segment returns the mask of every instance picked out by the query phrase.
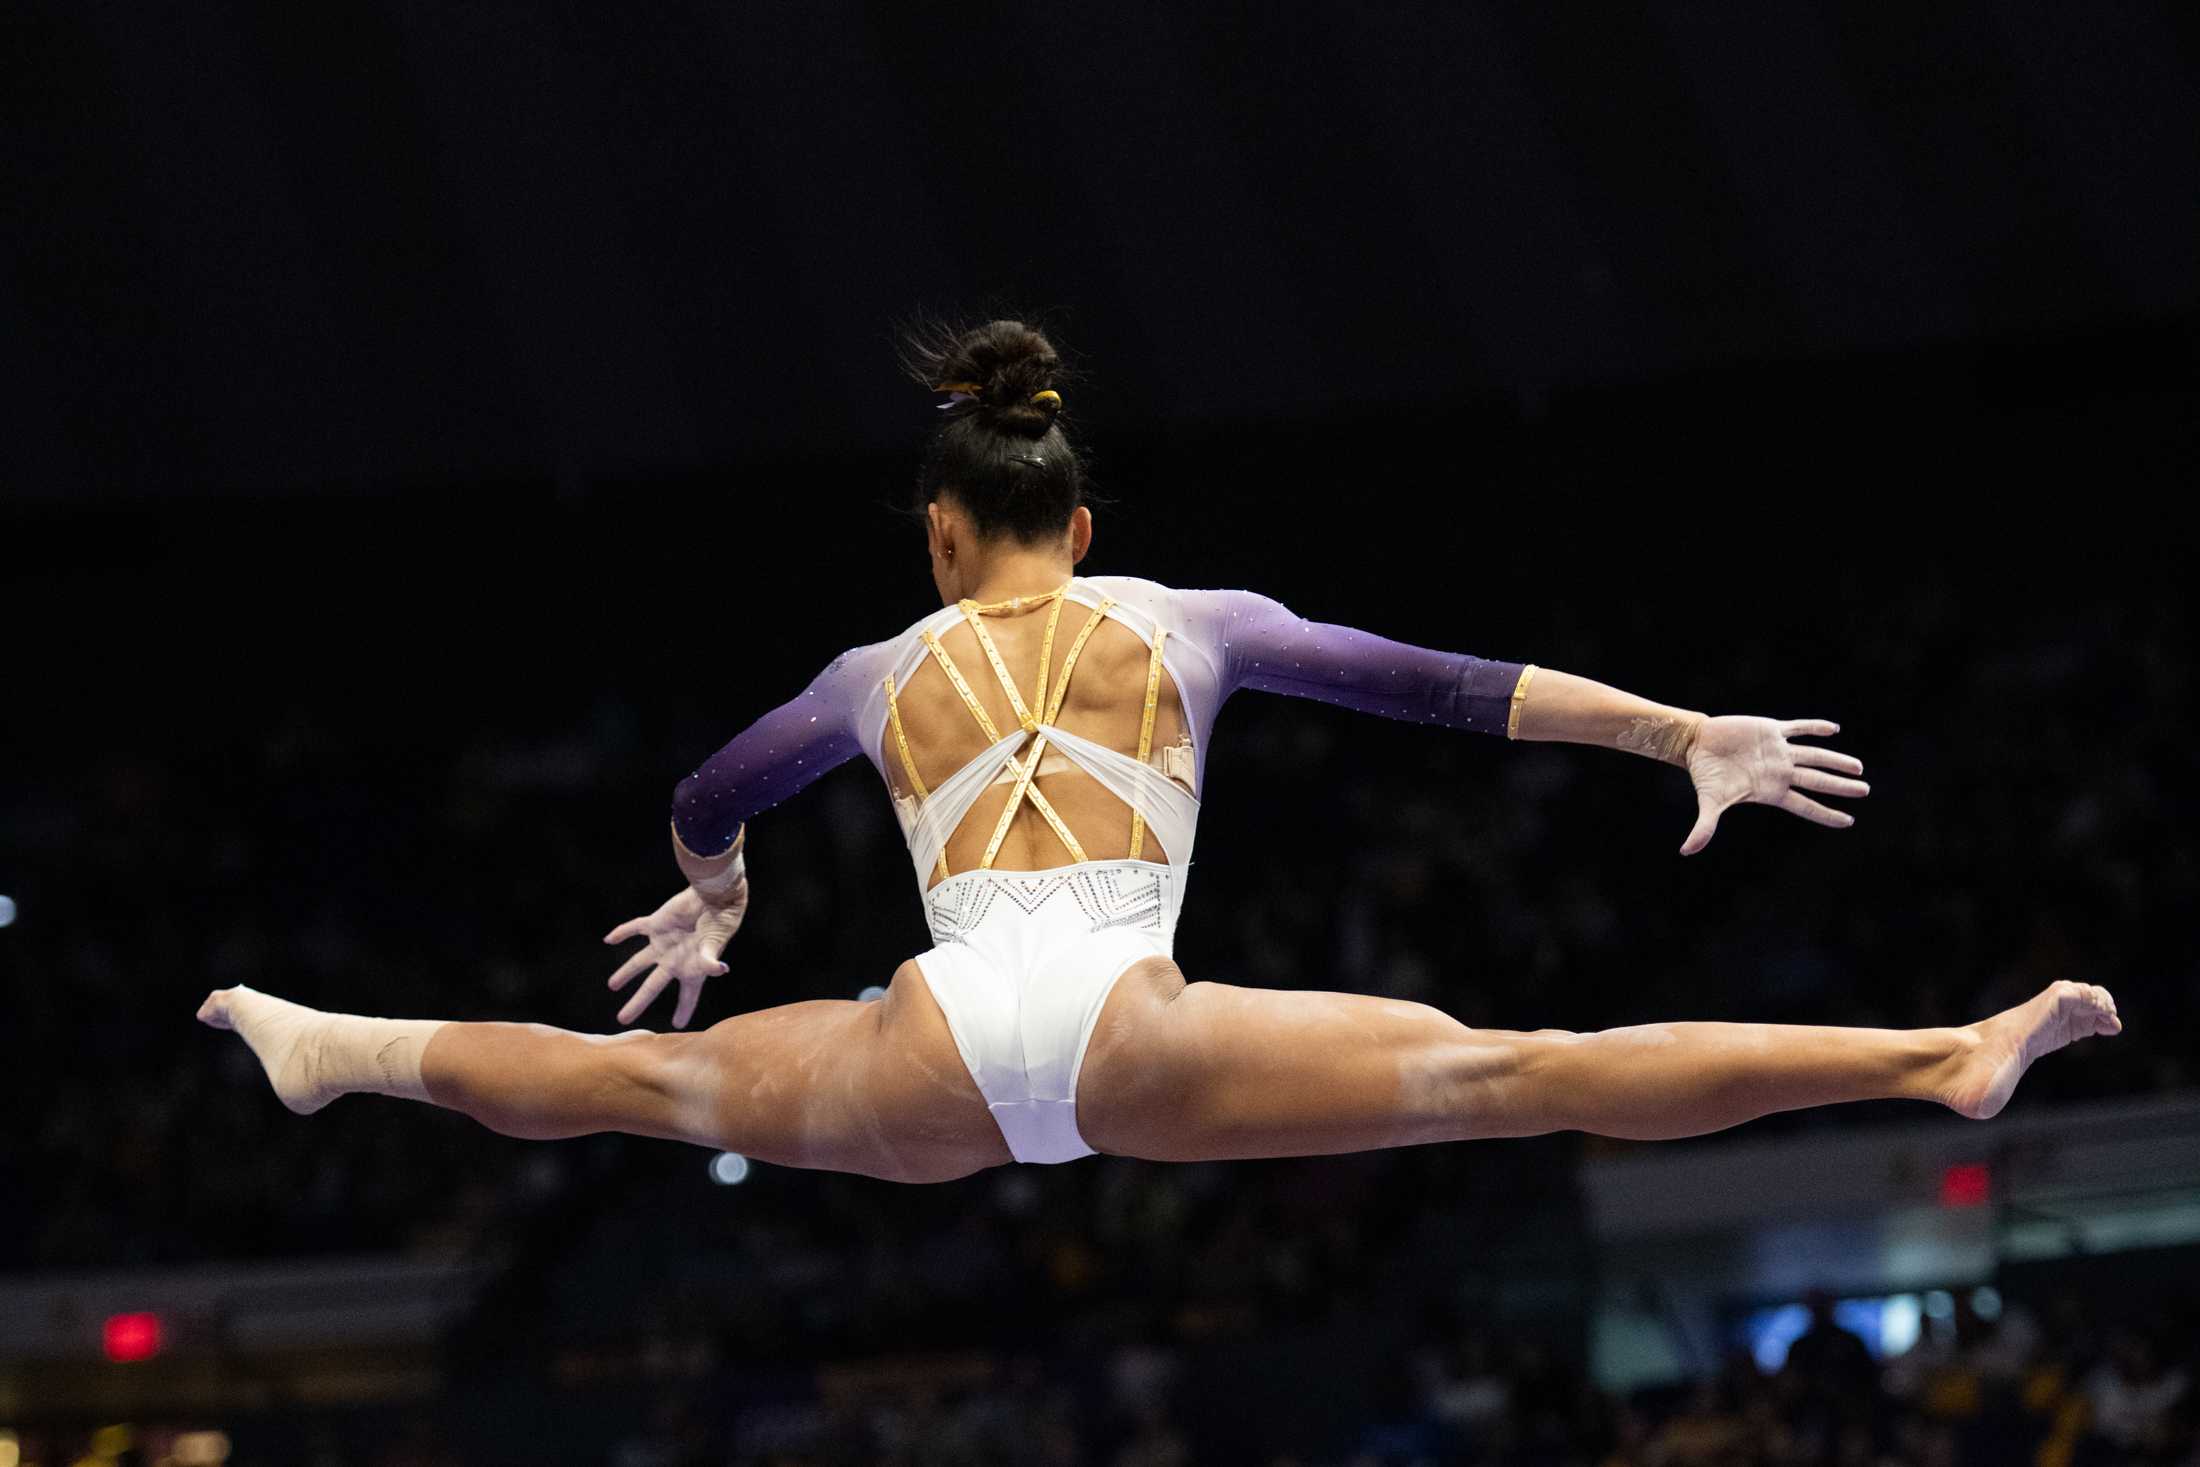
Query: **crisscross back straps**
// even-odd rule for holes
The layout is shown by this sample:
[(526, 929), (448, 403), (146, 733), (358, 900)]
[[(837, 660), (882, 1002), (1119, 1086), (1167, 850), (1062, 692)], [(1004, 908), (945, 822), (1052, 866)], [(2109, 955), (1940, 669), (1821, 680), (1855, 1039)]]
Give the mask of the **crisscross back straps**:
[(1065, 657), (1064, 665), (1052, 698), (1046, 707), (1045, 720), (1049, 725), (1056, 721), (1067, 693), (1070, 675), (1084, 646), (1115, 602), (1113, 597), (1103, 597), (1073, 641)]
[[(1074, 861), (1082, 862), (1088, 859), (1080, 843), (1043, 794), (1031, 782), (1044, 749), (1045, 737), (1040, 734), (1031, 746), (1029, 765), (1012, 753), (1004, 765), (1017, 778), (978, 869), (990, 869), (1015, 814), (1026, 795), (1061, 840)], [(996, 645), (978, 619), (980, 608), (967, 600), (960, 605), (1016, 713), (1022, 729), (1036, 733), (1038, 724), (1009, 675)], [(990, 742), (999, 742), (1001, 733), (950, 655), (932, 632), (923, 633), (924, 644), (957, 691)], [(1049, 645), (1055, 617), (1050, 614)], [(1066, 686), (1068, 666), (1060, 685)], [(1051, 660), (1051, 644), (1044, 649)]]
[[(1073, 832), (1034, 783), (1048, 740), (1041, 724), (1051, 724), (1059, 716), (1079, 654), (1116, 600), (1103, 597), (1071, 643), (1049, 695), (1049, 672), (1062, 603), (1058, 592), (1043, 634), (1038, 679), (1032, 703), (1027, 705), (1009, 672), (997, 646), (979, 617), (988, 609), (966, 599), (959, 605), (1015, 713), (1019, 727), (1033, 738), (1020, 752), (1006, 757), (1005, 767), (1015, 780), (977, 869), (990, 869), (1026, 797), (1051, 827), (1075, 862), (1089, 859)], [(925, 647), (954, 687), (989, 742), (999, 743), (1002, 733), (937, 635), (926, 629), (921, 635)], [(1158, 692), (1161, 643), (1166, 634), (1157, 631), (1148, 673), (1139, 747), (1140, 763), (1149, 758)], [(903, 767), (921, 800), (927, 793), (915, 767), (899, 715), (892, 678), (886, 684), (889, 715)], [(1131, 854), (1136, 859), (1143, 847), (1144, 818), (1134, 803)], [(948, 874), (944, 848), (938, 866), (942, 879)]]
[(999, 730), (958, 667), (935, 635), (928, 629), (922, 633), (922, 639), (928, 650), (970, 710), (989, 742), (998, 742), (1001, 737)]
[(1029, 762), (1021, 765), (1012, 755), (1007, 766), (1016, 772), (1016, 782), (1004, 806), (980, 863), (980, 869), (990, 869), (1021, 802), (1028, 795), (1033, 805), (1048, 822), (1075, 862), (1083, 863), (1088, 857), (1073, 833), (1032, 781), (1045, 748), (1046, 736), (1042, 733), (1037, 735), (1029, 747)]
[(1037, 731), (1038, 720), (1029, 710), (1007, 668), (996, 644), (985, 627), (974, 602), (964, 601), (961, 605), (965, 618), (987, 658), (1016, 716), (1020, 727), (1027, 733)]
[[(895, 682), (890, 673), (885, 680), (885, 693), (891, 727), (906, 776), (919, 803), (929, 797), (929, 792), (917, 769), (898, 708)], [(938, 859), (937, 868), (939, 878), (945, 880), (949, 874), (943, 843)]]
[[(1167, 634), (1166, 630), (1157, 628), (1152, 643), (1137, 752), (1137, 761), (1141, 767), (1149, 765), (1159, 690), (1159, 681), (1163, 665), (1163, 647)], [(1128, 855), (1130, 860), (1139, 860), (1142, 854), (1145, 826), (1142, 810), (1133, 802), (1132, 809), (1132, 825)]]
[(1053, 644), (1065, 598), (1057, 597), (1052, 604), (1044, 630), (1038, 667), (1037, 682), (1032, 702), (1043, 718), (1048, 706), (1048, 685)]
[[(1078, 863), (1088, 859), (1079, 842), (1032, 781), (1038, 772), (1048, 738), (1044, 732), (1038, 732), (1029, 747), (1027, 764), (1019, 770), (1013, 758), (1008, 767), (1016, 771), (1016, 782), (1003, 808), (979, 868), (989, 870), (1018, 809), (1027, 795)], [(1057, 715), (1068, 688), (1070, 677), (1082, 648), (1114, 600), (1104, 597), (1070, 646), (1051, 703), (1046, 695), (1047, 672), (1061, 602), (1056, 603), (1043, 639), (1039, 686), (1034, 701), (1039, 704), (1049, 724)], [(1005, 670), (982, 626), (973, 621), (973, 626), (986, 645), (997, 674), (1007, 681)]]

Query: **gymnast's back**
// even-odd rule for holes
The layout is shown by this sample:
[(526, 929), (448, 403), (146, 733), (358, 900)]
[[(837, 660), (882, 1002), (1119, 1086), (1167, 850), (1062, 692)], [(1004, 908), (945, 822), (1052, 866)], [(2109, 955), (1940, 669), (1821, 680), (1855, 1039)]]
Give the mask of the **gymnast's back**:
[(841, 654), (805, 691), (738, 735), (675, 790), (672, 824), (685, 858), (705, 863), (737, 850), (745, 821), (861, 752), (885, 778), (922, 889), (934, 894), (958, 873), (1045, 870), (1091, 863), (1145, 863), (1181, 877), (1189, 859), (1212, 724), (1224, 701), (1241, 686), (1313, 698), (1387, 716), (1503, 734), (1523, 665), (1431, 651), (1337, 624), (1304, 620), (1270, 598), (1245, 590), (1182, 590), (1131, 576), (1078, 576), (1094, 537), (1082, 456), (1064, 429), (1066, 367), (1043, 332), (1021, 321), (997, 320), (967, 329), (914, 328), (903, 339), (903, 365), (914, 380), (940, 395), (912, 499), (942, 606), (892, 638)]
[[(1187, 859), (1196, 807), (1197, 756), (1178, 671), (1198, 686), (1216, 682), (1206, 651), (1169, 624), (1170, 592), (1154, 583), (1114, 578), (1072, 579), (1055, 595), (1009, 598), (1009, 605), (962, 602), (905, 631), (870, 703), (878, 713), (878, 736), (865, 740), (913, 840), (930, 836), (917, 810), (1018, 730), (1026, 734), (1015, 755), (1024, 775), (998, 757), (963, 809), (940, 813), (941, 857), (928, 863), (927, 885), (970, 869), (1042, 870), (1079, 861)], [(1157, 772), (1151, 784), (1121, 759)]]
[(1246, 687), (1319, 700), (1387, 717), (1502, 734), (1522, 665), (1415, 647), (1343, 625), (1310, 621), (1263, 594), (1241, 590), (1180, 590), (1135, 577), (1070, 577), (994, 601), (959, 598), (888, 640), (843, 652), (798, 696), (758, 721), (683, 782), (674, 797), (675, 826), (685, 846), (704, 853), (729, 846), (745, 820), (860, 752), (871, 759), (888, 787), (921, 885), (928, 889), (973, 870), (1041, 871), (1084, 862), (1147, 862), (1182, 870), (1189, 861), (1214, 718), (1232, 693)]

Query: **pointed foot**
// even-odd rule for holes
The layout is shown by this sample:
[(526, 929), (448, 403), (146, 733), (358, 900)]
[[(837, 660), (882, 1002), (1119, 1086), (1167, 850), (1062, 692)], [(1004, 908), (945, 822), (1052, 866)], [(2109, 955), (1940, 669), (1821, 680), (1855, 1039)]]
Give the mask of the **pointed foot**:
[(1964, 1050), (1956, 1062), (1954, 1076), (1943, 1092), (1944, 1104), (1971, 1119), (1988, 1119), (2002, 1111), (2028, 1068), (2037, 1060), (2084, 1038), (2118, 1034), (2122, 1027), (2112, 995), (2100, 986), (2063, 981), (2052, 984), (2031, 1000), (1964, 1029)]

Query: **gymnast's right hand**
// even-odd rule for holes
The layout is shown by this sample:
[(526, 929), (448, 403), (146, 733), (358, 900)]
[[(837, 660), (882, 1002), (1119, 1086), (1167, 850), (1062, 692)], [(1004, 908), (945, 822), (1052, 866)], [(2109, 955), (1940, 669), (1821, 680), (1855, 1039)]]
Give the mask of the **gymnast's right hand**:
[(692, 886), (686, 887), (652, 914), (620, 924), (604, 936), (606, 944), (617, 944), (637, 936), (646, 937), (647, 947), (629, 957), (608, 980), (612, 991), (622, 990), (639, 972), (654, 968), (618, 1012), (618, 1023), (631, 1026), (669, 984), (677, 980), (680, 991), (672, 1027), (683, 1030), (693, 1015), (705, 980), (728, 971), (719, 956), (744, 919), (747, 902), (746, 881), (718, 903), (709, 902)]

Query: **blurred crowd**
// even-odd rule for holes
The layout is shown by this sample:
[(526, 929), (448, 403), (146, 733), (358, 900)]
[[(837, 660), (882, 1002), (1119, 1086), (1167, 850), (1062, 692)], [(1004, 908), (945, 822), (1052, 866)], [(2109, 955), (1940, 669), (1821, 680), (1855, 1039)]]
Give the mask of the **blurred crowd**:
[(1025, 1462), (1057, 1467), (1178, 1467), (1200, 1461), (1263, 1460), (1271, 1467), (2018, 1467), (2189, 1467), (2200, 1462), (2200, 1319), (2188, 1306), (2105, 1327), (2075, 1296), (2059, 1297), (2044, 1319), (2020, 1303), (1987, 1321), (1965, 1307), (1884, 1365), (1825, 1309), (1773, 1370), (1737, 1349), (1717, 1372), (1690, 1384), (1615, 1396), (1598, 1390), (1572, 1361), (1533, 1340), (1468, 1327), (1428, 1336), (1396, 1362), (1391, 1409), (1365, 1415), (1333, 1440), (1246, 1455), (1248, 1445), (1277, 1434), (1217, 1421), (1248, 1406), (1240, 1399), (1221, 1407), (1192, 1389), (1179, 1359), (1167, 1352), (1125, 1347), (1083, 1394), (1030, 1368), (1008, 1368), (965, 1390), (920, 1381), (897, 1396), (818, 1406), (799, 1444), (774, 1444), (790, 1418), (739, 1419), (716, 1441), (684, 1394), (662, 1397), (656, 1420), (619, 1445), (616, 1467), (695, 1467), (726, 1462), (784, 1467), (863, 1462), (969, 1467)]
[[(891, 1355), (824, 1367), (798, 1380), (734, 1363), (711, 1335), (663, 1327), (589, 1359), (563, 1353), (517, 1387), (564, 1428), (553, 1438), (472, 1391), (403, 1412), (265, 1411), (222, 1433), (222, 1462), (287, 1461), (302, 1467), (479, 1467), (520, 1461), (616, 1467), (1181, 1467), (1221, 1461), (1280, 1467), (2193, 1467), (2200, 1462), (2200, 1320), (2191, 1303), (2140, 1307), (2051, 1293), (2038, 1309), (2012, 1299), (1987, 1319), (1964, 1305), (1931, 1324), (1908, 1350), (1883, 1361), (1825, 1308), (1770, 1368), (1744, 1347), (1697, 1380), (1617, 1394), (1598, 1389), (1565, 1350), (1531, 1336), (1432, 1314), (1402, 1348), (1382, 1357), (1375, 1391), (1313, 1418), (1288, 1394), (1252, 1384), (1218, 1392), (1216, 1342), (1124, 1342), (1082, 1355), (1031, 1348)], [(26, 1437), (24, 1460), (72, 1460), (68, 1432)], [(1278, 1352), (1250, 1338), (1231, 1347), (1273, 1374)], [(1318, 1372), (1302, 1376), (1298, 1389), (1321, 1393)], [(136, 1467), (155, 1457), (100, 1458)], [(141, 1440), (177, 1440), (156, 1429)]]

